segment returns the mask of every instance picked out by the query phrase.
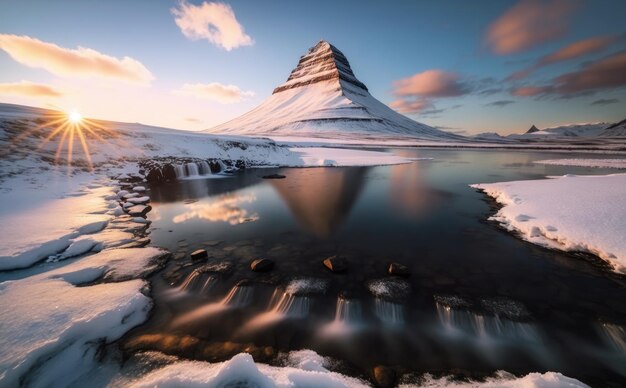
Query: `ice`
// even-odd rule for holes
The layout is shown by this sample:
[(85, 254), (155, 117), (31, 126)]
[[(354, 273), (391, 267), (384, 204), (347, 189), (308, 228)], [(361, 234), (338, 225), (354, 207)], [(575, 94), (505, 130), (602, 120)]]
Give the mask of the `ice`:
[(533, 162), (539, 164), (552, 165), (576, 166), (583, 167), (608, 168), (626, 169), (626, 159), (551, 159), (549, 160), (543, 160), (535, 161)]
[(550, 179), (519, 181), (472, 185), (472, 187), (482, 190), (503, 206), (491, 219), (498, 222), (507, 229), (516, 232), (524, 239), (543, 246), (569, 251), (581, 251), (591, 253), (608, 262), (617, 272), (626, 273), (626, 240), (623, 235), (626, 228), (626, 207), (623, 202), (626, 197), (626, 174), (611, 174), (613, 175), (568, 176), (556, 177)]
[[(116, 340), (127, 331), (145, 320), (151, 305), (150, 299), (142, 293), (147, 282), (136, 278), (144, 276), (158, 268), (165, 253), (157, 248), (107, 250), (54, 270), (15, 281), (7, 281), (0, 284), (0, 386), (32, 385), (37, 386), (59, 385), (64, 386), (71, 384), (79, 373), (84, 373), (86, 368), (96, 367), (95, 348), (101, 342), (110, 342)], [(102, 279), (105, 283), (76, 287)]]

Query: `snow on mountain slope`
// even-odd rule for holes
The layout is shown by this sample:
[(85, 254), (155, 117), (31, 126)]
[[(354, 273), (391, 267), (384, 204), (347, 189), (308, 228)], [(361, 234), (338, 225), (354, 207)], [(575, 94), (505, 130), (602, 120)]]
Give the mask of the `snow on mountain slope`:
[(331, 137), (340, 139), (349, 137), (382, 138), (413, 138), (433, 140), (463, 140), (463, 137), (442, 131), (412, 120), (396, 112), (372, 96), (365, 85), (355, 77), (346, 58), (343, 53), (326, 41), (320, 41), (303, 56), (285, 83), (274, 90), (272, 95), (260, 105), (251, 111), (235, 119), (207, 130), (211, 133), (246, 135), (316, 137)]
[(602, 135), (605, 130), (610, 124), (606, 123), (588, 123), (584, 124), (570, 124), (554, 127), (542, 129), (539, 129), (533, 125), (525, 134), (514, 134), (509, 136), (509, 138), (518, 139), (541, 139), (547, 137), (560, 137), (565, 138), (588, 137), (593, 137)]
[(626, 119), (625, 119), (621, 121), (613, 124), (607, 127), (604, 131), (600, 133), (600, 136), (615, 137), (626, 137)]

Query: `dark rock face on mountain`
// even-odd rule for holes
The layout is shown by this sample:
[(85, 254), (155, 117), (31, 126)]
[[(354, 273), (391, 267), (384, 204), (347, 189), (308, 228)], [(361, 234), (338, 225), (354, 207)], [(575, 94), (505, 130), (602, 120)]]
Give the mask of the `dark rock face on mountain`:
[(538, 132), (540, 131), (535, 125), (531, 125), (533, 126), (525, 133), (527, 134), (536, 133), (534, 132)]
[(286, 83), (274, 89), (273, 94), (279, 93), (283, 91), (326, 81), (337, 81), (341, 80), (358, 88), (368, 91), (367, 87), (356, 78), (345, 55), (335, 47), (326, 41), (320, 41), (305, 54), (300, 59), (299, 63), (291, 73)]
[(626, 119), (622, 120), (609, 126), (601, 133), (601, 136), (616, 137), (622, 137), (626, 136)]
[(379, 101), (370, 94), (364, 83), (357, 79), (345, 55), (336, 47), (325, 41), (320, 41), (303, 55), (285, 83), (274, 89), (273, 93), (260, 105), (246, 114), (206, 131), (211, 133), (256, 136), (323, 137), (337, 139), (421, 139), (435, 141), (465, 141), (464, 137), (443, 131), (415, 121), (398, 113)]

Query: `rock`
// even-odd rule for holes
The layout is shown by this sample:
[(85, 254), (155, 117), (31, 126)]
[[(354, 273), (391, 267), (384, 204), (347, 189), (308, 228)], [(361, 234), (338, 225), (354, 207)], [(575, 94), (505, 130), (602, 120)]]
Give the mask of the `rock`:
[(203, 249), (199, 249), (191, 253), (191, 256), (192, 260), (199, 260), (206, 259), (208, 256), (207, 251)]
[(287, 177), (285, 175), (277, 174), (272, 174), (268, 175), (262, 176), (263, 179), (283, 179)]
[(147, 173), (146, 180), (151, 183), (159, 183), (164, 181), (165, 180), (161, 170), (157, 167), (152, 169)]
[(272, 270), (274, 266), (274, 262), (271, 260), (262, 258), (258, 258), (258, 259), (253, 260), (250, 266), (252, 271), (257, 272), (266, 272)]
[(373, 373), (374, 381), (376, 386), (382, 388), (390, 388), (395, 386), (396, 376), (394, 370), (385, 366), (380, 365), (373, 368)]
[(166, 164), (163, 168), (162, 172), (163, 178), (163, 180), (168, 181), (175, 181), (177, 180), (176, 171), (173, 165), (169, 164)]
[(347, 262), (344, 258), (335, 256), (330, 256), (323, 261), (324, 266), (334, 273), (338, 273), (345, 272), (348, 268)]
[(138, 192), (145, 192), (146, 190), (147, 189), (143, 186), (135, 186), (133, 189), (133, 191)]
[(389, 275), (405, 276), (409, 276), (410, 275), (410, 271), (408, 267), (402, 264), (395, 262), (393, 262), (388, 265), (387, 271)]
[(146, 214), (151, 210), (150, 206), (139, 205), (135, 205), (125, 210), (129, 213), (128, 214), (134, 217), (137, 216), (142, 216)]
[(127, 203), (128, 202), (135, 204), (144, 204), (148, 202), (150, 202), (150, 198), (147, 196), (143, 196), (141, 197), (136, 197), (127, 199)]

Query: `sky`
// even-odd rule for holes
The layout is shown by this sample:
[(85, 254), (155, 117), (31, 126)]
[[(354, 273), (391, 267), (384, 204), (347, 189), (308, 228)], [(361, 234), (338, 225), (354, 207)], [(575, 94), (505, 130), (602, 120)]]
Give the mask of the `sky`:
[(69, 111), (76, 110), (86, 117), (193, 130), (207, 129), (247, 112), (267, 98), (275, 87), (284, 82), (302, 54), (323, 38), (345, 53), (357, 78), (367, 85), (371, 95), (415, 120), (449, 131), (465, 134), (496, 132), (503, 134), (524, 132), (533, 124), (540, 128), (573, 123), (614, 122), (626, 119), (626, 0), (421, 1), (242, 1), (214, 2), (194, 0), (77, 1), (2, 0), (0, 10), (0, 101)]

